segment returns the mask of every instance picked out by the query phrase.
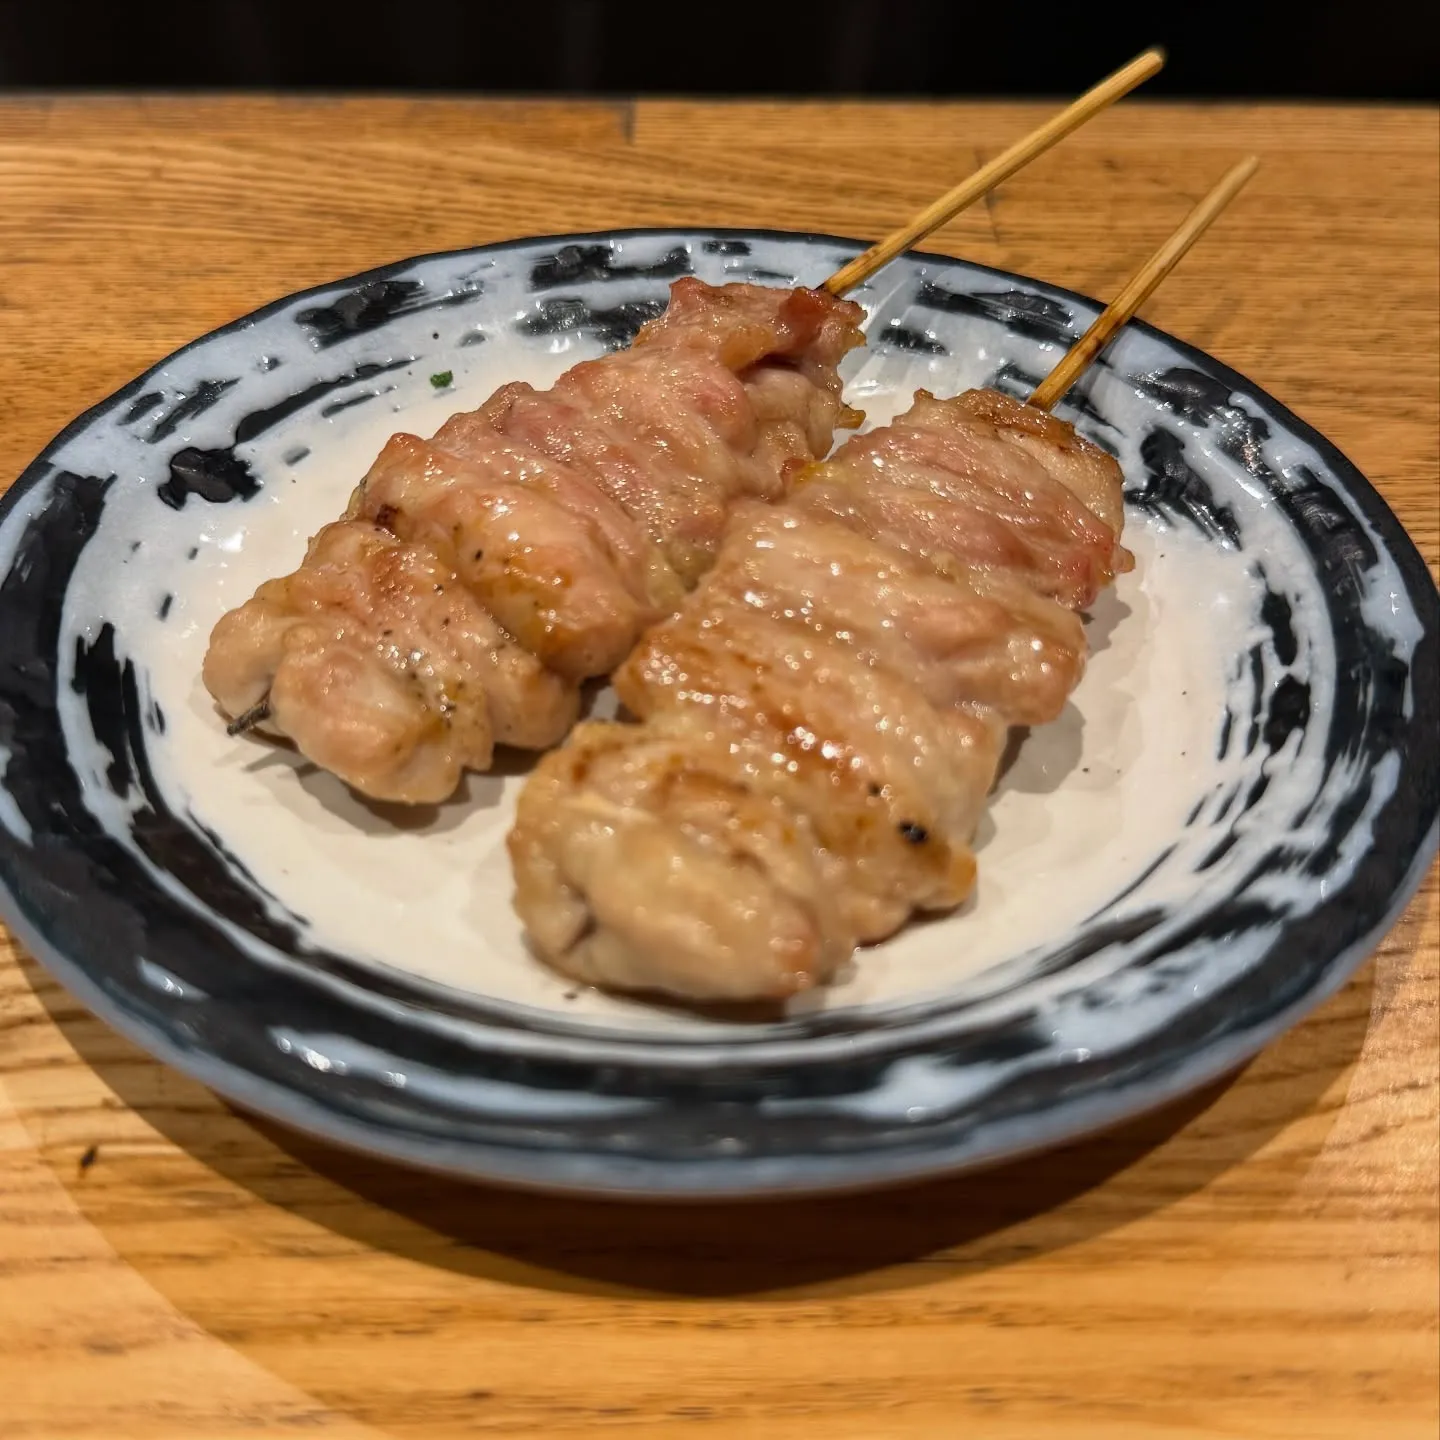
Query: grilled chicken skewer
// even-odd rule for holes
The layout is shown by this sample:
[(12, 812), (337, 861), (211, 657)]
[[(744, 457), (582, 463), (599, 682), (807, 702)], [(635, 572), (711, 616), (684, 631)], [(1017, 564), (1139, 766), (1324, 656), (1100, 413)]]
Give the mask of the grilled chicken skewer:
[(676, 282), (667, 313), (643, 328), (630, 350), (576, 366), (547, 392), (507, 385), (476, 411), (452, 417), (431, 440), (395, 435), (355, 492), (345, 517), (318, 532), (296, 572), (267, 583), (216, 625), (204, 663), (203, 680), (236, 731), (254, 729), (291, 739), (306, 756), (372, 798), (414, 803), (443, 801), (466, 769), (486, 769), (497, 742), (538, 750), (559, 742), (577, 718), (581, 681), (613, 671), (647, 624), (672, 612), (711, 564), (732, 503), (782, 495), (789, 472), (829, 451), (834, 432), (863, 418), (840, 402), (839, 360), (860, 340), (861, 309), (837, 297), (1159, 69), (1164, 57), (1152, 50), (1127, 65), (815, 290)]
[(673, 285), (670, 307), (623, 352), (574, 366), (548, 392), (508, 384), (476, 411), (453, 416), (428, 442), (409, 434), (393, 436), (355, 492), (345, 517), (319, 531), (295, 573), (269, 582), (217, 624), (204, 662), (204, 683), (232, 716), (266, 701), (265, 728), (290, 737), (307, 757), (374, 798), (418, 803), (446, 799), (465, 769), (486, 769), (496, 742), (537, 749), (558, 743), (577, 718), (580, 682), (617, 666), (647, 624), (672, 612), (710, 563), (734, 499), (779, 497), (788, 465), (826, 453), (836, 427), (858, 419), (840, 401), (839, 359), (860, 340), (861, 307), (815, 291), (709, 285), (687, 278)]
[[(592, 984), (703, 1001), (783, 999), (832, 978), (858, 945), (888, 937), (915, 911), (952, 909), (971, 891), (977, 867), (970, 843), (996, 774), (1008, 727), (1053, 721), (1082, 674), (1087, 648), (1079, 615), (1132, 559), (1122, 545), (1122, 474), (1115, 460), (1047, 411), (1058, 395), (1044, 383), (1029, 405), (983, 389), (943, 401), (923, 392), (891, 426), (849, 440), (830, 461), (808, 467), (779, 506), (738, 506), (713, 569), (678, 614), (649, 632), (615, 677), (619, 696), (640, 724), (585, 724), (539, 764), (523, 791), (508, 842), (516, 877), (516, 905), (535, 950), (558, 969)], [(1254, 171), (1253, 160), (1233, 170), (1056, 369), (1074, 381), (1077, 355), (1094, 356)]]

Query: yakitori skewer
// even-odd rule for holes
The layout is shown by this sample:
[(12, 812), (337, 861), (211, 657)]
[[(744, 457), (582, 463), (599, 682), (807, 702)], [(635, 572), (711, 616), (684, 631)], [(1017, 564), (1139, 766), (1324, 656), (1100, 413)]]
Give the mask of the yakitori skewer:
[(917, 911), (949, 911), (975, 884), (974, 832), (992, 788), (1009, 729), (1054, 721), (1082, 674), (1088, 649), (1081, 614), (1132, 559), (1121, 544), (1123, 476), (1116, 460), (1047, 410), (1254, 171), (1248, 160), (1214, 190), (1039, 388), (1039, 406), (981, 389), (942, 401), (922, 391), (908, 412), (804, 471), (778, 505), (738, 504), (710, 572), (672, 618), (650, 630), (614, 676), (618, 698), (639, 723), (584, 723), (539, 763), (522, 792), (508, 843), (516, 878), (516, 906), (535, 950), (557, 969), (591, 984), (702, 1001), (780, 1000), (831, 979), (859, 945), (886, 938)]
[(836, 427), (854, 427), (862, 417), (841, 403), (838, 361), (860, 340), (861, 309), (837, 296), (1160, 69), (1164, 57), (1152, 50), (1124, 67), (816, 290), (676, 281), (666, 313), (643, 328), (630, 349), (575, 366), (546, 393), (512, 383), (475, 411), (453, 416), (431, 440), (394, 436), (352, 497), (346, 516), (315, 535), (302, 565), (223, 617), (211, 637), (203, 678), (237, 733), (260, 727), (288, 736), (309, 759), (374, 798), (417, 804), (446, 799), (466, 769), (487, 769), (497, 742), (538, 750), (558, 742), (577, 719), (581, 681), (613, 671), (648, 624), (672, 613), (709, 567), (732, 501), (779, 498), (790, 470), (827, 453)]

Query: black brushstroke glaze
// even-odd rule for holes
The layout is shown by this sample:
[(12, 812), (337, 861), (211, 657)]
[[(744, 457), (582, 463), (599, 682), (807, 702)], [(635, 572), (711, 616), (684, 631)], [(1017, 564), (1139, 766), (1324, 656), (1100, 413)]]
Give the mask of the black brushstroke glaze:
[[(1209, 911), (1182, 925), (1166, 931), (1162, 940), (1139, 946), (1131, 964), (1135, 969), (1153, 969), (1170, 963), (1177, 952), (1196, 944), (1224, 943), (1251, 930), (1270, 928), (1285, 917), (1285, 910), (1269, 900), (1248, 894), (1249, 882), (1243, 880), (1236, 891), (1222, 900)], [(1271, 863), (1268, 856), (1263, 867), (1268, 869)]]
[(1368, 773), (1357, 779), (1355, 786), (1336, 809), (1330, 823), (1326, 828), (1323, 839), (1310, 856), (1304, 869), (1312, 875), (1322, 875), (1333, 866), (1346, 839), (1369, 805), (1372, 797), (1374, 776)]
[(1253, 753), (1260, 739), (1265, 712), (1264, 685), (1265, 671), (1263, 649), (1258, 641), (1248, 652), (1251, 686), (1251, 707), (1244, 753), (1247, 756)]
[(161, 622), (167, 619), (172, 607), (174, 599), (173, 593), (167, 592), (163, 597), (157, 609), (157, 617)]
[(1267, 792), (1270, 784), (1270, 778), (1268, 774), (1262, 772), (1256, 779), (1247, 793), (1242, 804), (1242, 811), (1247, 813), (1255, 808)]
[(984, 292), (959, 292), (946, 289), (928, 280), (920, 282), (913, 303), (919, 307), (980, 318), (998, 323), (1015, 333), (1031, 339), (1066, 344), (1075, 337), (1073, 314), (1068, 307), (1053, 298), (1019, 290)]
[(533, 264), (529, 278), (530, 290), (537, 291), (555, 288), (559, 286), (632, 279), (670, 279), (693, 273), (689, 254), (683, 246), (677, 246), (656, 261), (645, 264), (628, 264), (617, 261), (615, 246), (603, 243), (567, 245), (550, 255), (542, 257)]
[(1151, 932), (1167, 918), (1168, 911), (1153, 905), (1130, 915), (1114, 916), (1109, 907), (1084, 925), (1078, 934), (1031, 963), (1026, 972), (1038, 979), (1060, 974), (1116, 945), (1132, 945)]
[(1291, 675), (1285, 675), (1279, 681), (1270, 699), (1263, 731), (1265, 746), (1272, 751), (1279, 751), (1293, 731), (1305, 728), (1310, 715), (1311, 699), (1310, 686)]
[(408, 279), (375, 279), (359, 286), (328, 305), (309, 307), (295, 314), (296, 323), (308, 330), (317, 349), (328, 348), (356, 334), (379, 329), (402, 316), (439, 308), (448, 308), (470, 303), (484, 293), (480, 281), (472, 281), (455, 291), (427, 298), (423, 282)]
[(1212, 849), (1194, 866), (1197, 873), (1203, 873), (1211, 868), (1230, 851), (1237, 842), (1239, 837), (1238, 831), (1232, 827)]
[[(62, 735), (54, 721), (58, 683), (58, 645), (61, 603), (77, 558), (98, 527), (106, 493), (116, 477), (87, 476), (64, 470), (54, 476), (49, 503), (30, 519), (7, 574), (0, 583), (0, 611), (6, 618), (0, 626), (0, 745), (25, 764), (10, 763), (5, 776), (6, 787), (21, 814), (38, 833), (45, 834), (63, 815), (63, 795), (48, 788), (51, 770), (57, 763), (73, 780)], [(32, 472), (34, 481), (42, 480), (50, 467), (39, 462)]]
[[(77, 636), (74, 652), (72, 690), (85, 699), (92, 731), (112, 757), (106, 771), (106, 782), (112, 793), (122, 800), (128, 798), (136, 779), (129, 746), (116, 739), (109, 724), (110, 717), (123, 711), (126, 694), (126, 678), (117, 663), (114, 626), (107, 621), (92, 644)], [(133, 672), (128, 679), (133, 690)]]
[[(1264, 408), (1252, 397), (1246, 406), (1237, 403), (1241, 381), (1209, 376), (1191, 367), (1178, 366), (1142, 379), (1139, 386), (1183, 419), (1219, 435), (1219, 448), (1265, 486), (1311, 555), (1320, 579), (1336, 651), (1337, 679), (1335, 707), (1326, 744), (1326, 767), (1367, 750), (1379, 755), (1394, 742), (1397, 727), (1403, 724), (1403, 707), (1377, 699), (1383, 690), (1393, 701), (1410, 681), (1406, 666), (1363, 625), (1354, 622), (1364, 598), (1366, 575), (1380, 562), (1375, 545), (1342, 496), (1326, 484), (1305, 464), (1280, 474), (1265, 459), (1264, 444), (1272, 432), (1268, 419), (1251, 411)], [(1378, 500), (1372, 507), (1371, 521), (1384, 534), (1399, 528)], [(1358, 503), (1368, 503), (1363, 483), (1349, 492)], [(1348, 463), (1332, 449), (1335, 465), (1343, 474)], [(1416, 666), (1434, 638), (1426, 633)], [(1402, 532), (1392, 548), (1405, 551)], [(1416, 799), (1435, 803), (1434, 795)], [(1314, 437), (1322, 451), (1327, 442)]]
[(295, 926), (275, 919), (263, 901), (274, 897), (235, 885), (233, 858), (171, 811), (156, 783), (145, 742), (143, 709), (133, 662), (117, 655), (114, 627), (106, 622), (93, 644), (78, 643), (75, 662), (75, 688), (84, 696), (95, 737), (113, 757), (107, 778), (113, 793), (132, 804), (131, 834), (143, 853), (164, 871), (176, 877), (190, 893), (249, 933), (292, 955), (304, 949)]
[(350, 386), (405, 367), (413, 362), (412, 356), (383, 363), (373, 362), (361, 363), (348, 372), (335, 377), (314, 382), (270, 406), (250, 411), (236, 423), (233, 442), (237, 445), (247, 443), (294, 414), (327, 395)]
[(236, 499), (247, 501), (259, 493), (260, 483), (245, 461), (238, 458), (231, 449), (203, 450), (187, 447), (172, 457), (169, 467), (169, 478), (156, 489), (159, 497), (169, 508), (182, 509), (191, 494), (210, 503), (227, 503)]
[(748, 242), (736, 239), (717, 239), (706, 239), (702, 244), (702, 249), (704, 253), (715, 255), (730, 256), (747, 256), (751, 254), (752, 248)]
[(943, 356), (950, 354), (948, 348), (926, 332), (893, 322), (882, 329), (871, 343), (877, 346), (886, 346), (910, 353)]
[(319, 413), (322, 418), (330, 418), (339, 413), (377, 398), (377, 391), (365, 391), (358, 394), (340, 399), (322, 407)]
[(667, 301), (658, 299), (628, 301), (611, 308), (595, 308), (579, 297), (556, 297), (542, 301), (536, 311), (515, 322), (515, 330), (525, 336), (536, 337), (578, 332), (592, 335), (610, 349), (618, 349), (630, 344), (643, 324), (665, 312)]
[(1270, 433), (1268, 423), (1232, 403), (1233, 389), (1223, 381), (1188, 367), (1173, 367), (1165, 371), (1134, 379), (1137, 389), (1162, 403), (1175, 415), (1218, 436), (1222, 451), (1238, 461), (1254, 474), (1266, 470), (1262, 448)]
[(182, 423), (203, 413), (214, 406), (222, 396), (238, 382), (238, 377), (202, 381), (165, 414), (158, 418), (148, 437), (149, 443), (156, 443), (171, 436)]
[(1222, 723), (1217, 744), (1217, 758), (1223, 760), (1227, 755), (1232, 735), (1235, 716), (1233, 711), (1227, 707)]
[[(1106, 906), (1091, 919), (1098, 918), (1139, 889), (1174, 853), (1178, 845), (1173, 843), (1166, 847), (1128, 884), (1107, 901)], [(1203, 806), (1203, 801), (1195, 807), (1185, 824), (1189, 825)]]
[(1277, 658), (1282, 665), (1288, 666), (1294, 663), (1298, 653), (1298, 644), (1293, 624), (1293, 613), (1288, 598), (1270, 586), (1262, 570), (1256, 577), (1266, 586), (1260, 613), (1261, 620), (1270, 630)]
[(124, 412), (121, 423), (128, 425), (133, 424), (156, 408), (164, 399), (163, 391), (153, 390), (144, 392), (133, 401)]
[(1217, 499), (1209, 483), (1193, 469), (1185, 458), (1183, 441), (1173, 430), (1156, 426), (1147, 434), (1140, 447), (1141, 458), (1147, 470), (1143, 485), (1125, 490), (1126, 503), (1166, 519), (1186, 521), (1209, 538), (1238, 549), (1241, 539), (1238, 523), (1232, 509)]

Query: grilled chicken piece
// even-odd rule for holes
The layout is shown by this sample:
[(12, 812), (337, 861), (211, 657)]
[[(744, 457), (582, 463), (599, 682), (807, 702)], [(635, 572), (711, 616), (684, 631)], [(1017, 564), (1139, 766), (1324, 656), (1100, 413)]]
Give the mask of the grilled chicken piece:
[[(885, 428), (855, 438), (830, 462), (801, 473), (808, 506), (846, 519), (884, 543), (943, 564), (945, 558), (965, 568), (1012, 570), (1038, 592), (1076, 611), (1089, 607), (1105, 584), (1134, 563), (1118, 541), (1118, 532), (1091, 503), (1118, 517), (1121, 507), (1119, 473), (1111, 458), (1060, 421), (988, 391), (979, 399), (938, 400), (921, 390), (912, 409)], [(1057, 444), (1048, 426), (1067, 432), (1067, 445)], [(1043, 434), (1031, 423), (1034, 416), (1048, 423)]]
[(486, 468), (403, 433), (392, 438), (372, 468), (352, 508), (352, 515), (428, 548), (452, 568), (466, 588), (519, 644), (559, 675), (572, 681), (609, 671), (629, 652), (638, 624), (659, 614), (646, 593), (643, 571), (619, 558), (599, 526), (588, 516), (563, 506), (539, 484), (488, 479)]
[(640, 724), (587, 726), (540, 764), (522, 794), (509, 842), (517, 880), (516, 905), (537, 952), (560, 970), (610, 989), (656, 991), (691, 1000), (783, 999), (832, 978), (857, 945), (888, 936), (915, 910), (952, 908), (970, 892), (976, 868), (970, 842), (997, 770), (1007, 727), (1053, 720), (1082, 674), (1086, 641), (1076, 611), (1132, 561), (1119, 542), (1122, 474), (1112, 458), (1051, 417), (985, 391), (940, 401), (924, 393), (892, 426), (852, 440), (829, 462), (805, 468), (792, 497), (778, 506), (738, 505), (713, 569), (676, 615), (652, 629), (614, 677), (621, 698)]
[[(1080, 619), (1004, 570), (938, 571), (922, 558), (898, 550), (805, 505), (804, 499), (779, 508), (748, 504), (737, 509), (728, 538), (697, 602), (712, 606), (711, 628), (731, 624), (734, 611), (751, 611), (785, 625), (797, 623), (838, 638), (869, 663), (914, 680), (930, 703), (942, 709), (967, 702), (997, 707), (1013, 724), (1034, 725), (1056, 718), (1082, 673), (1086, 644)], [(663, 655), (689, 619), (683, 616), (646, 634), (639, 655)]]
[(577, 709), (574, 689), (513, 642), (435, 554), (362, 522), (341, 522), (323, 528), (311, 543), (305, 562), (293, 575), (263, 584), (252, 601), (222, 617), (206, 657), (204, 679), (210, 691), (229, 694), (238, 712), (269, 698), (268, 728), (291, 737), (306, 756), (376, 799), (411, 803), (440, 802), (453, 791), (463, 769), (488, 766), (495, 742), (530, 747), (553, 743), (573, 725)]
[(891, 932), (911, 908), (947, 908), (961, 901), (973, 882), (974, 864), (968, 845), (999, 757), (1004, 728), (967, 709), (936, 710), (912, 679), (872, 663), (841, 638), (715, 598), (703, 606), (708, 626), (676, 624), (659, 646), (645, 645), (614, 677), (624, 705), (641, 719), (663, 716), (694, 734), (722, 740), (753, 786), (780, 795), (807, 817), (826, 849), (846, 857), (850, 892), (838, 902), (853, 912), (853, 928), (873, 940)]
[(691, 732), (593, 722), (577, 727), (568, 743), (544, 758), (522, 793), (522, 818), (511, 839), (520, 898), (534, 944), (546, 955), (563, 956), (565, 972), (589, 983), (647, 989), (718, 1001), (789, 995), (809, 987), (818, 967), (827, 973), (847, 957), (852, 946), (823, 895), (841, 877), (805, 821), (777, 798), (750, 789), (723, 739), (708, 743)]
[[(429, 442), (403, 433), (392, 438), (353, 494), (346, 517), (317, 537), (299, 571), (267, 585), (215, 627), (204, 664), (204, 682), (228, 716), (268, 712), (265, 729), (292, 739), (304, 754), (366, 795), (395, 800), (444, 799), (464, 769), (488, 767), (493, 742), (542, 748), (560, 741), (577, 715), (579, 683), (616, 667), (647, 625), (673, 612), (713, 560), (734, 500), (778, 497), (789, 472), (826, 452), (836, 425), (859, 423), (839, 398), (838, 362), (859, 339), (860, 307), (816, 292), (742, 285), (714, 287), (687, 278), (674, 284), (668, 312), (643, 328), (630, 350), (575, 366), (546, 393), (520, 383), (505, 385), (476, 410), (452, 416)], [(445, 646), (417, 587), (432, 570), (437, 594), (464, 591), (446, 625), (464, 623), (466, 666), (487, 677), (485, 695), (397, 678), (396, 655), (418, 674), (449, 672)], [(515, 707), (505, 697), (523, 676), (526, 703)], [(340, 573), (342, 552), (357, 567), (349, 578)]]
[[(971, 390), (949, 401), (931, 401), (934, 405), (994, 426), (996, 437), (1031, 456), (1107, 526), (1117, 541), (1123, 529), (1123, 497), (1115, 466), (1104, 464), (1098, 447), (1077, 434), (1073, 425), (993, 389)], [(1129, 569), (1128, 552), (1120, 558), (1119, 571)], [(928, 406), (920, 411), (922, 416), (931, 412)]]

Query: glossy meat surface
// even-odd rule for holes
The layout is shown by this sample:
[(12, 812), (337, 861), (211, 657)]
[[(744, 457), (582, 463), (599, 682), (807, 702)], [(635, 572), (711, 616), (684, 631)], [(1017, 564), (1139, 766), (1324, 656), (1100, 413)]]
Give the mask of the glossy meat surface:
[(1054, 418), (987, 391), (939, 401), (922, 392), (895, 424), (850, 440), (830, 461), (807, 468), (784, 503), (735, 507), (715, 565), (676, 615), (652, 628), (614, 677), (621, 700), (639, 723), (587, 727), (543, 761), (523, 792), (510, 841), (518, 910), (537, 951), (553, 965), (591, 983), (703, 1001), (780, 1000), (832, 978), (858, 945), (888, 936), (914, 911), (952, 909), (974, 886), (973, 835), (996, 774), (1008, 727), (1054, 720), (1083, 672), (1087, 644), (1077, 612), (1131, 560), (1119, 542), (1122, 474), (1112, 458)]
[[(296, 573), (268, 584), (216, 625), (204, 664), (204, 681), (226, 716), (268, 708), (265, 727), (368, 796), (417, 803), (443, 800), (465, 769), (485, 769), (495, 742), (541, 749), (559, 742), (575, 719), (581, 681), (615, 669), (647, 625), (673, 612), (713, 561), (734, 502), (779, 497), (791, 472), (827, 451), (835, 426), (857, 420), (841, 401), (838, 362), (859, 340), (860, 308), (817, 292), (744, 285), (713, 287), (691, 278), (676, 282), (667, 312), (643, 328), (630, 349), (572, 367), (547, 392), (519, 383), (504, 386), (476, 410), (452, 416), (431, 439), (394, 435), (358, 486), (344, 518), (318, 537)], [(412, 656), (416, 674), (450, 665), (418, 590), (406, 608), (381, 589), (401, 554), (415, 574), (429, 566), (463, 592), (471, 649), (488, 643), (490, 675), (513, 672), (523, 656), (535, 676), (522, 720), (497, 689), (471, 692), (463, 708), (468, 740), (456, 739), (457, 705), (449, 690), (410, 685), (401, 700), (393, 655)], [(360, 559), (342, 588), (335, 557), (347, 548)]]

